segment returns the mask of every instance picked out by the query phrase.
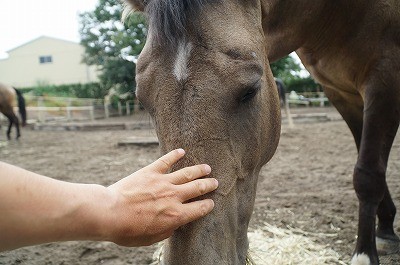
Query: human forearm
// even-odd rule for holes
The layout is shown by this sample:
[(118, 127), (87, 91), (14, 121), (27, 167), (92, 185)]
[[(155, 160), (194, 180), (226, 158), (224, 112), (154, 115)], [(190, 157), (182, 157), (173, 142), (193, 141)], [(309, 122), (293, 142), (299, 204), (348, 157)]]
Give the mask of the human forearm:
[(98, 185), (69, 183), (52, 179), (0, 162), (0, 215), (0, 250), (11, 249), (28, 245), (57, 241), (88, 239), (96, 239), (102, 237), (101, 217), (100, 210), (95, 204), (104, 206), (109, 201), (107, 197), (109, 193), (106, 188)]
[(178, 160), (184, 156), (184, 151), (179, 149), (172, 151), (150, 165), (106, 188), (99, 185), (69, 183), (49, 178), (0, 162), (0, 251), (30, 245), (55, 241), (78, 240), (98, 240), (111, 241), (124, 246), (137, 246), (148, 245), (164, 239), (172, 235), (173, 231), (182, 225), (195, 220), (209, 213), (214, 207), (213, 201), (209, 199), (187, 202), (192, 199), (217, 189), (218, 182), (212, 178), (197, 179), (208, 174), (212, 171), (208, 165), (200, 165), (184, 168), (178, 171), (167, 174), (170, 169)]

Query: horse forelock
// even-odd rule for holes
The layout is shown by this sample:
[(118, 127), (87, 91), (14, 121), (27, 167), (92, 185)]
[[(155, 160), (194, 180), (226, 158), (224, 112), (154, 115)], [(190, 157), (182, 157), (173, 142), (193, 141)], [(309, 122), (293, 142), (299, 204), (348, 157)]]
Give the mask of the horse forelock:
[(195, 27), (198, 20), (199, 14), (202, 9), (209, 4), (217, 2), (219, 0), (149, 0), (146, 2), (145, 13), (147, 14), (149, 26), (153, 40), (161, 44), (166, 45), (169, 47), (173, 47), (184, 40), (188, 38), (188, 30), (189, 26)]

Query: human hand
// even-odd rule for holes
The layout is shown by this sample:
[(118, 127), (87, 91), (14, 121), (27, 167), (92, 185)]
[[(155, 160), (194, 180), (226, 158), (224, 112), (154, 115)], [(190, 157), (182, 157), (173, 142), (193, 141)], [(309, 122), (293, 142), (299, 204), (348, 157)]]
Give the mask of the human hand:
[(210, 174), (211, 168), (207, 165), (198, 165), (186, 168), (167, 174), (172, 165), (184, 156), (185, 152), (181, 149), (177, 149), (163, 156), (153, 163), (112, 185), (107, 188), (113, 195), (113, 201), (107, 215), (106, 236), (107, 240), (126, 246), (135, 246), (150, 245), (171, 236), (174, 230), (183, 225), (206, 215), (214, 208), (214, 202), (210, 199), (188, 202), (187, 201), (215, 190), (219, 184), (216, 179), (211, 178), (197, 179)]

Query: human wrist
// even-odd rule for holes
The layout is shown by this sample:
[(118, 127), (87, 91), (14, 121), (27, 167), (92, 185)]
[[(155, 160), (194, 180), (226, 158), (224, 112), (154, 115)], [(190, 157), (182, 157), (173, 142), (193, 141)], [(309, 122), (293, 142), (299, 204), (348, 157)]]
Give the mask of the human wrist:
[(115, 196), (110, 190), (103, 186), (94, 184), (82, 184), (85, 186), (83, 191), (85, 195), (82, 199), (76, 218), (78, 223), (82, 224), (81, 231), (82, 236), (84, 240), (103, 241), (110, 241), (110, 236), (109, 234), (112, 216), (111, 208), (115, 200)]

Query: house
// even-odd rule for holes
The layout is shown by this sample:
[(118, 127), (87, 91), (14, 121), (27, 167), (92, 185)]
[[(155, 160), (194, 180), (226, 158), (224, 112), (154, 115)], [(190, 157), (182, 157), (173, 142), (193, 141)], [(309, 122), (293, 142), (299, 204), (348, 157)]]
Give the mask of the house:
[(89, 66), (81, 62), (84, 51), (84, 47), (77, 43), (45, 36), (41, 36), (20, 46), (8, 51), (9, 57), (5, 59), (0, 59), (0, 82), (9, 84), (16, 87), (31, 87), (40, 84), (49, 84), (56, 85), (65, 84), (86, 83), (98, 81), (98, 73), (95, 66)]

